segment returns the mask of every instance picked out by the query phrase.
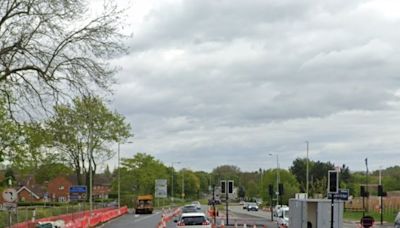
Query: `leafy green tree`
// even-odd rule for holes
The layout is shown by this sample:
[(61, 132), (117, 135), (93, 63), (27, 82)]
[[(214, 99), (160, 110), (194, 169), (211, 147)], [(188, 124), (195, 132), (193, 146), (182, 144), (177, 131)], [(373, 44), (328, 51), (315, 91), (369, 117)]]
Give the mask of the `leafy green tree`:
[(86, 185), (89, 185), (89, 176), (90, 172), (95, 173), (97, 168), (97, 164), (109, 160), (116, 153), (108, 147), (111, 143), (120, 142), (124, 140), (130, 136), (130, 125), (125, 122), (125, 118), (116, 112), (111, 112), (99, 97), (95, 97), (74, 98), (73, 106), (69, 105), (57, 105), (54, 109), (55, 113), (53, 117), (47, 121), (47, 126), (53, 137), (53, 145), (59, 152), (61, 157), (65, 159), (64, 162), (68, 163), (73, 168), (78, 180), (78, 184), (83, 184), (82, 175), (86, 181)]
[(5, 100), (0, 98), (0, 124), (1, 128), (0, 133), (0, 162), (7, 160), (13, 163), (15, 151), (19, 150), (19, 145), (20, 145), (19, 141), (21, 140), (20, 127), (16, 122), (12, 120), (7, 110)]
[[(199, 171), (195, 172), (195, 174), (199, 179), (200, 183), (200, 187), (199, 191), (200, 195), (202, 192), (203, 194), (210, 193), (209, 188), (211, 185), (211, 175), (209, 173), (202, 171)], [(198, 199), (200, 196), (199, 194)]]
[(4, 175), (4, 180), (3, 180), (1, 185), (4, 186), (9, 186), (11, 182), (11, 185), (15, 185), (15, 180), (16, 180), (13, 169), (9, 167), (9, 168), (6, 169)]
[[(285, 204), (288, 204), (289, 199), (294, 197), (296, 192), (297, 193), (298, 193), (300, 189), (299, 183), (294, 175), (288, 171), (283, 169), (279, 169), (280, 184), (281, 183), (282, 183), (284, 188), (284, 193), (281, 197), (281, 201)], [(265, 189), (262, 196), (263, 199), (271, 203), (271, 199), (268, 193), (268, 185), (272, 185), (274, 190), (277, 189), (276, 183), (277, 173), (277, 169), (270, 169), (265, 172), (264, 171), (263, 179), (262, 188)], [(274, 195), (273, 198), (276, 199), (276, 195)]]
[(400, 166), (395, 166), (387, 168), (386, 169), (382, 171), (382, 182), (385, 191), (392, 191), (399, 190), (400, 188)]
[[(292, 165), (289, 169), (289, 170), (296, 178), (300, 185), (300, 191), (305, 192), (306, 190), (306, 177), (307, 163), (307, 159), (305, 158), (298, 158), (293, 161)], [(310, 161), (309, 162), (309, 171), (313, 169), (312, 168), (314, 162)]]
[(53, 162), (58, 160), (56, 157), (52, 156), (48, 149), (51, 142), (51, 136), (41, 123), (37, 122), (25, 122), (22, 124), (20, 124), (20, 133), (19, 142), (18, 146), (14, 148), (14, 151), (12, 159), (12, 165), (13, 169), (17, 171), (19, 175), (26, 175), (31, 174), (38, 170), (39, 166), (49, 160), (50, 157)]
[(178, 178), (177, 187), (177, 192), (180, 192), (182, 197), (182, 190), (184, 190), (184, 198), (187, 199), (194, 199), (198, 198), (200, 187), (200, 180), (198, 176), (192, 171), (188, 169), (183, 169), (178, 173), (177, 180)]
[(214, 184), (217, 186), (219, 186), (220, 180), (233, 180), (236, 182), (234, 183), (239, 183), (239, 177), (241, 172), (239, 167), (231, 165), (221, 165), (223, 166), (219, 166), (213, 169), (212, 173)]
[[(157, 160), (152, 156), (144, 153), (138, 153), (132, 158), (123, 158), (121, 164), (121, 192), (125, 194), (132, 193), (140, 195), (141, 194), (153, 194), (155, 189), (155, 179), (168, 179), (169, 177), (168, 168), (161, 161)], [(113, 184), (113, 190), (116, 192), (118, 184), (117, 179), (114, 179)]]

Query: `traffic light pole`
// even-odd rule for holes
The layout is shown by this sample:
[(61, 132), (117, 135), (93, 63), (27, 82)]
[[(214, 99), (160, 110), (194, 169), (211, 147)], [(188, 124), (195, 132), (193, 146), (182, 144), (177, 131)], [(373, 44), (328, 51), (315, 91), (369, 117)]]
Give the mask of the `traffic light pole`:
[(334, 218), (334, 194), (332, 194), (331, 205), (331, 228), (334, 228), (333, 222)]
[(225, 190), (226, 194), (226, 225), (228, 226), (229, 225), (228, 210), (228, 193), (227, 189)]
[(381, 193), (380, 199), (381, 203), (380, 212), (380, 222), (382, 226), (383, 223), (383, 197)]

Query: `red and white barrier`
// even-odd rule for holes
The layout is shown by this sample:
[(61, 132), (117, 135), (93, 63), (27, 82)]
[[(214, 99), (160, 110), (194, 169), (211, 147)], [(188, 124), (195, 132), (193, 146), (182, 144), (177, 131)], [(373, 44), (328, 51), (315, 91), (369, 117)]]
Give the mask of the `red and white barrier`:
[(60, 220), (64, 222), (66, 228), (81, 228), (94, 227), (99, 224), (106, 222), (121, 215), (126, 214), (128, 211), (127, 207), (123, 207), (118, 209), (112, 208), (106, 208), (94, 210), (92, 211), (92, 215), (90, 215), (90, 211), (79, 212), (70, 214), (66, 214), (62, 215), (39, 219), (35, 221), (29, 221), (13, 225), (12, 228), (21, 228), (34, 227), (40, 223), (60, 221)]

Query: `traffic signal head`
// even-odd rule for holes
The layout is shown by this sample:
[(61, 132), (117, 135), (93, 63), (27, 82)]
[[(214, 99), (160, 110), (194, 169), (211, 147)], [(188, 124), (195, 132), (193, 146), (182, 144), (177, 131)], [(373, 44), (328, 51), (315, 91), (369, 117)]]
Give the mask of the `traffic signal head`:
[(383, 194), (383, 186), (382, 185), (378, 185), (378, 196), (382, 196)]
[(279, 183), (278, 188), (279, 192), (278, 190), (279, 194), (279, 195), (283, 195), (284, 193), (284, 187), (282, 183)]
[(274, 195), (273, 185), (271, 184), (269, 184), (268, 187), (268, 192), (270, 196)]
[[(363, 197), (369, 197), (369, 192), (366, 191), (365, 186), (360, 186), (360, 196)], [(379, 189), (378, 190), (379, 192)]]
[(221, 193), (224, 194), (226, 193), (226, 181), (221, 181)]
[(233, 187), (233, 181), (228, 181), (228, 193), (231, 194), (233, 193), (233, 189), (234, 185)]
[(332, 171), (328, 171), (328, 192), (333, 193), (337, 193), (339, 189), (339, 187), (338, 172), (335, 170), (330, 170)]

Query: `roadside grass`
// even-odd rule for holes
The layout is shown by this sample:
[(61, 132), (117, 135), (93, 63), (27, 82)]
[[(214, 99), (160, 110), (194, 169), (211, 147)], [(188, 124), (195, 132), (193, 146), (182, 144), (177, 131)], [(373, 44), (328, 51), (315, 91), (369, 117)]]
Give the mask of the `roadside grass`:
[[(360, 221), (360, 220), (363, 216), (363, 213), (361, 212), (355, 212), (345, 211), (343, 216), (345, 220)], [(384, 213), (383, 216), (383, 220), (384, 222), (393, 223), (394, 219), (395, 221), (396, 213)], [(379, 223), (380, 221), (380, 213), (374, 212), (367, 212), (369, 213), (365, 213), (365, 215), (368, 215), (373, 217), (376, 223)]]

